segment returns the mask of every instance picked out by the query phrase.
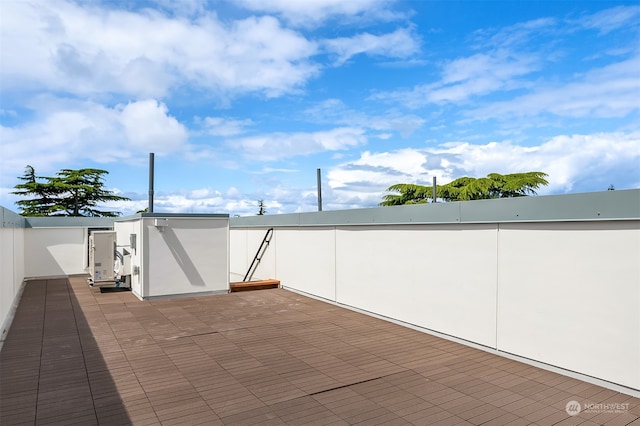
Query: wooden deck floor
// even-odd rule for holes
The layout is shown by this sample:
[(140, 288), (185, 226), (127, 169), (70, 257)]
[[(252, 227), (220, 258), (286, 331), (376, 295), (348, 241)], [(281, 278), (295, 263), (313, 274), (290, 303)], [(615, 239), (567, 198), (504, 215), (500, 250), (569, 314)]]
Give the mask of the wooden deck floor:
[[(326, 424), (437, 425), (458, 424), (619, 425), (640, 424), (640, 399), (432, 336), (280, 289), (158, 301), (140, 301), (130, 293), (104, 293), (88, 287), (84, 278), (28, 281), (13, 323), (0, 354), (0, 424), (62, 424), (66, 425), (117, 424)], [(604, 406), (569, 416), (564, 408), (572, 399), (582, 404), (617, 404), (618, 412), (605, 412)]]

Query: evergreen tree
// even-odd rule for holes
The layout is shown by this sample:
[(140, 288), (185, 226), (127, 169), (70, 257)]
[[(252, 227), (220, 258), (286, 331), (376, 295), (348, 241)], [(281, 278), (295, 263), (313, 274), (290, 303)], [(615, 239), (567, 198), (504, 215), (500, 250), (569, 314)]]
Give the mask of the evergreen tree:
[(47, 216), (51, 213), (53, 205), (56, 203), (52, 185), (48, 182), (38, 182), (38, 179), (48, 179), (36, 176), (34, 168), (30, 165), (26, 165), (24, 176), (17, 178), (24, 182), (18, 184), (13, 188), (17, 189), (11, 193), (22, 196), (30, 196), (34, 198), (26, 200), (21, 200), (15, 203), (21, 208), (22, 216)]
[[(536, 194), (537, 189), (548, 184), (546, 172), (528, 172), (503, 175), (496, 173), (492, 173), (483, 178), (462, 177), (444, 185), (436, 185), (436, 198), (446, 201), (460, 201), (485, 199), (518, 197)], [(396, 193), (384, 195), (383, 200), (379, 205), (386, 206), (425, 203), (433, 198), (433, 187), (414, 184), (397, 184), (389, 187), (387, 191)]]
[(257, 214), (258, 215), (264, 215), (266, 212), (265, 203), (264, 205), (264, 200), (259, 200), (258, 203), (259, 210)]
[(18, 178), (23, 182), (16, 185), (13, 194), (33, 198), (15, 202), (20, 207), (22, 216), (80, 216), (103, 217), (117, 217), (121, 213), (113, 211), (106, 211), (98, 208), (98, 204), (109, 201), (126, 201), (130, 198), (115, 195), (110, 191), (103, 188), (104, 180), (103, 176), (109, 173), (105, 170), (89, 168), (75, 170), (71, 169), (64, 169), (58, 172), (55, 177), (46, 177), (36, 176), (33, 166), (27, 166), (24, 175)]

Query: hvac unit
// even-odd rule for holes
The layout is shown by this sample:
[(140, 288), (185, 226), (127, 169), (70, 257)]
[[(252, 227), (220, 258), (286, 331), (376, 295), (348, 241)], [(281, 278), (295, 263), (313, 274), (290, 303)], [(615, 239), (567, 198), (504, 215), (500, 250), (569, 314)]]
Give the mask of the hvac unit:
[(123, 277), (131, 274), (130, 254), (118, 252), (116, 244), (116, 231), (93, 231), (89, 237), (89, 274), (90, 272), (89, 284), (92, 286), (99, 283), (111, 283), (120, 282)]

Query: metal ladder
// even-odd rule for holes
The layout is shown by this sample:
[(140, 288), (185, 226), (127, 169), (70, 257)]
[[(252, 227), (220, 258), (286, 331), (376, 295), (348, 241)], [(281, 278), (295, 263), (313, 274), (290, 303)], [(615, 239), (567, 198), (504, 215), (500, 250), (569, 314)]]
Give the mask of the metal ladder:
[(273, 233), (273, 228), (269, 228), (266, 233), (254, 258), (245, 276), (244, 277), (243, 282), (247, 282), (250, 281), (270, 243)]

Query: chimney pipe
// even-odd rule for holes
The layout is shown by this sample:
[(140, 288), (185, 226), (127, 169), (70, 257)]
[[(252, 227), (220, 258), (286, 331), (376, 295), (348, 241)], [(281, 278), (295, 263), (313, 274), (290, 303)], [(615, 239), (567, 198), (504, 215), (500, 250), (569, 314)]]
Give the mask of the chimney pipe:
[(433, 182), (432, 195), (433, 197), (432, 202), (435, 203), (437, 202), (437, 191), (436, 176), (433, 177)]
[(154, 153), (149, 153), (149, 197), (148, 212), (153, 214), (154, 208), (153, 210), (154, 196)]
[(317, 189), (318, 207), (318, 211), (322, 211), (322, 199), (321, 178), (321, 170), (319, 167), (317, 170)]

